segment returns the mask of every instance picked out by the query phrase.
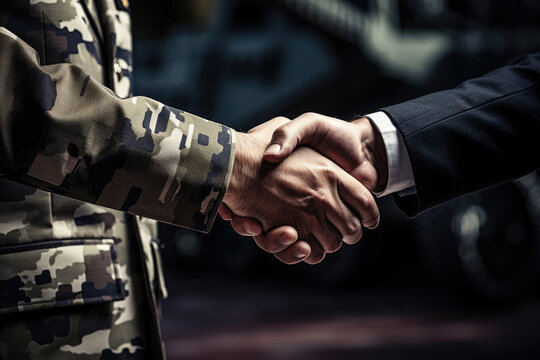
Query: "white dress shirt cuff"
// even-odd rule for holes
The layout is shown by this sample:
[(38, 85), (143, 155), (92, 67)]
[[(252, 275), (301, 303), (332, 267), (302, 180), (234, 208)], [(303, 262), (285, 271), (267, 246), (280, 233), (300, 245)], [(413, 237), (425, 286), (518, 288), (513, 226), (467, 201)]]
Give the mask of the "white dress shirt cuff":
[(409, 195), (416, 193), (415, 183), (410, 160), (406, 146), (402, 136), (387, 115), (384, 112), (380, 111), (364, 116), (368, 117), (382, 136), (386, 149), (388, 164), (388, 182), (385, 188), (381, 191), (375, 193), (376, 197), (380, 197), (397, 192), (401, 196)]

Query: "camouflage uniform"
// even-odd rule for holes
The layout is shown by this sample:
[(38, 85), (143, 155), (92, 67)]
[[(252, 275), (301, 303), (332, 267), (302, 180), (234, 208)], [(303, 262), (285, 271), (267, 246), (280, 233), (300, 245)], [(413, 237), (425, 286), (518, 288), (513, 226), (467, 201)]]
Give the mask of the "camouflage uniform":
[(166, 295), (160, 264), (155, 222), (146, 217), (202, 231), (209, 231), (228, 183), (234, 155), (234, 130), (142, 97), (131, 97), (132, 73), (130, 10), (128, 0), (1, 0), (0, 6), (0, 359), (158, 359), (164, 357), (160, 331), (159, 300)]

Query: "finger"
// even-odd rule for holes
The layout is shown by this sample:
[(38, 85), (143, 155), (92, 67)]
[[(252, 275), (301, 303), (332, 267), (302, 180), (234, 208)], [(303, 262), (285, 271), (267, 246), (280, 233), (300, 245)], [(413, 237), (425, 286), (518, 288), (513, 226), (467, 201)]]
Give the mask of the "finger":
[(363, 185), (347, 173), (342, 172), (342, 175), (338, 177), (338, 191), (341, 198), (351, 209), (359, 215), (363, 226), (369, 229), (373, 229), (377, 227), (380, 219), (379, 209), (373, 196)]
[(306, 113), (275, 130), (273, 134), (272, 139), (263, 156), (264, 161), (276, 163), (281, 161), (293, 152), (296, 147), (302, 144), (309, 144), (316, 141), (325, 134), (326, 130), (325, 121), (325, 117), (321, 115), (312, 113)]
[(317, 264), (323, 260), (326, 254), (320, 243), (320, 239), (316, 239), (313, 235), (310, 235), (306, 241), (309, 245), (311, 249), (311, 252), (309, 256), (304, 259), (304, 263), (305, 262), (311, 265)]
[(296, 230), (292, 227), (288, 226), (281, 226), (276, 228), (272, 229), (267, 232), (254, 237), (255, 241), (260, 248), (268, 252), (273, 253), (277, 253), (282, 251), (286, 249), (294, 243), (298, 239), (298, 235)]
[(218, 211), (220, 215), (223, 219), (228, 221), (232, 220), (235, 215), (234, 214), (230, 208), (224, 203), (222, 202), (220, 207), (219, 207)]
[(248, 218), (244, 217), (234, 216), (231, 221), (231, 224), (234, 230), (239, 234), (243, 236), (256, 236), (262, 233), (263, 229), (261, 223), (257, 220), (252, 218)]
[[(350, 209), (346, 204), (344, 204), (338, 195), (335, 206), (326, 208), (326, 217), (339, 232), (341, 235), (341, 240), (347, 244), (353, 244), (360, 240), (362, 236), (362, 224), (360, 219)], [(332, 249), (328, 249), (325, 247), (326, 252), (334, 252), (338, 250), (341, 245), (341, 241), (338, 246)]]
[[(312, 227), (312, 232), (314, 239), (311, 241), (317, 241), (324, 253), (332, 253), (336, 251), (341, 247), (342, 243), (342, 235), (334, 225), (324, 216), (326, 210), (323, 210), (322, 213), (324, 218), (316, 223)], [(308, 241), (311, 244), (312, 243)]]
[(263, 132), (268, 129), (275, 129), (285, 124), (290, 122), (291, 120), (285, 117), (279, 116), (260, 124), (257, 126), (249, 130), (248, 133), (255, 134), (259, 132)]
[(276, 258), (286, 264), (295, 264), (300, 262), (307, 258), (311, 253), (311, 248), (307, 241), (299, 240), (284, 250), (274, 254)]

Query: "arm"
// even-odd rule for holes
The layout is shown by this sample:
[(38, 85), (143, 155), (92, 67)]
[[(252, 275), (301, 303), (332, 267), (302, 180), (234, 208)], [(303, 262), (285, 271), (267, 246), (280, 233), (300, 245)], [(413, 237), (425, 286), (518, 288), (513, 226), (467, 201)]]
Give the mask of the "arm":
[(234, 156), (234, 132), (226, 127), (166, 106), (154, 100), (142, 97), (122, 99), (88, 76), (78, 67), (68, 64), (40, 66), (34, 50), (7, 30), (0, 27), (0, 80), (2, 92), (0, 112), (0, 173), (9, 179), (51, 192), (202, 231), (209, 231), (228, 184)]
[[(540, 148), (537, 139), (540, 129), (540, 51), (526, 57), (519, 62), (496, 70), (478, 78), (467, 81), (453, 89), (439, 92), (382, 109), (398, 130), (396, 141), (405, 144), (405, 156), (397, 157), (399, 161), (405, 163), (409, 160), (414, 178), (411, 182), (404, 181), (405, 187), (415, 184), (415, 194), (402, 197), (396, 194), (396, 200), (401, 209), (411, 216), (461, 195), (479, 190), (526, 174), (540, 167)], [(383, 190), (388, 179), (401, 175), (388, 173), (388, 160), (380, 161), (361, 156), (364, 152), (375, 153), (386, 148), (387, 157), (392, 162), (389, 147), (382, 136), (378, 143), (374, 140), (381, 135), (379, 131), (355, 130), (350, 124), (316, 114), (306, 114), (276, 130), (271, 145), (265, 154), (265, 160), (274, 162), (280, 161), (294, 150), (297, 145), (305, 144), (314, 148), (340, 165), (373, 190)], [(383, 183), (374, 187), (369, 184), (380, 179)], [(369, 122), (364, 122), (366, 130), (370, 127)], [(405, 190), (398, 186), (394, 191)], [(365, 139), (359, 144), (358, 137)]]
[(483, 189), (490, 186), (522, 176), (540, 167), (540, 149), (538, 138), (540, 129), (540, 51), (526, 57), (519, 62), (496, 70), (478, 78), (467, 81), (453, 89), (439, 92), (382, 109), (392, 120), (401, 133), (409, 154), (416, 186), (416, 194), (396, 198), (397, 204), (409, 215), (414, 215), (458, 196)]
[[(234, 151), (236, 132), (224, 126), (166, 106), (154, 100), (142, 97), (121, 99), (75, 66), (67, 64), (40, 66), (34, 50), (4, 28), (0, 28), (0, 78), (3, 94), (0, 111), (0, 174), (15, 181), (69, 197), (203, 231), (208, 231), (226, 192), (226, 203), (236, 213), (258, 217), (267, 228), (290, 224), (300, 229), (299, 234), (316, 251), (303, 251), (302, 256), (312, 256), (305, 260), (313, 263), (321, 260), (324, 252), (335, 251), (342, 240), (355, 241), (361, 234), (357, 213), (379, 220), (376, 205), (364, 188), (344, 176), (337, 176), (341, 169), (319, 155), (305, 150), (302, 158), (293, 157), (279, 166), (263, 166), (262, 154), (276, 126), (262, 126), (249, 134), (238, 134), (238, 151)], [(313, 158), (313, 166), (305, 166), (307, 158)]]
[[(392, 178), (402, 178), (400, 184), (393, 191), (405, 190), (413, 185), (412, 194), (402, 196), (395, 194), (396, 202), (404, 212), (411, 216), (458, 196), (521, 176), (540, 167), (539, 149), (537, 139), (540, 129), (540, 51), (526, 57), (516, 64), (501, 68), (476, 79), (470, 80), (453, 89), (429, 95), (382, 109), (392, 120), (399, 132), (394, 138), (397, 148), (404, 148), (399, 156), (393, 155), (389, 145), (377, 130), (371, 132), (369, 122), (353, 121), (359, 125), (366, 125), (355, 129), (351, 124), (315, 114), (306, 114), (277, 130), (264, 156), (267, 161), (278, 162), (290, 154), (297, 145), (304, 144), (314, 148), (337, 163), (367, 185), (370, 190), (378, 190), (385, 194)], [(294, 229), (286, 228), (259, 235), (267, 243), (272, 243), (283, 232), (293, 233)], [(247, 224), (254, 228), (254, 221), (229, 215), (236, 229), (244, 230)], [(367, 154), (381, 154), (386, 147), (387, 157), (361, 156), (367, 149)], [(395, 173), (396, 169), (403, 169), (408, 173), (412, 171), (414, 178)], [(400, 163), (395, 166), (388, 166), (392, 161)]]

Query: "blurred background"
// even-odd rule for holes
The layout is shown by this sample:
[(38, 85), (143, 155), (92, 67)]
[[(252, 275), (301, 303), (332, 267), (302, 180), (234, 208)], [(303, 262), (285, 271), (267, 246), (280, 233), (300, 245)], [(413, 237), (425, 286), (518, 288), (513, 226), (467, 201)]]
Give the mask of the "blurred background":
[[(317, 266), (287, 266), (259, 250), (251, 239), (237, 236), (226, 222), (217, 219), (211, 234), (205, 235), (165, 225), (159, 227), (170, 298), (163, 302), (164, 332), (170, 359), (437, 359), (529, 359), (540, 358), (540, 278), (540, 177), (536, 172), (513, 182), (456, 200), (411, 220), (403, 216), (389, 197), (378, 199), (382, 217), (378, 230), (368, 231), (357, 245), (346, 246)], [(165, 103), (244, 131), (279, 114), (292, 118), (310, 110), (348, 120), (381, 107), (455, 85), (540, 49), (540, 1), (438, 0), (156, 0), (151, 2), (133, 1), (135, 81), (135, 94), (153, 97)]]

